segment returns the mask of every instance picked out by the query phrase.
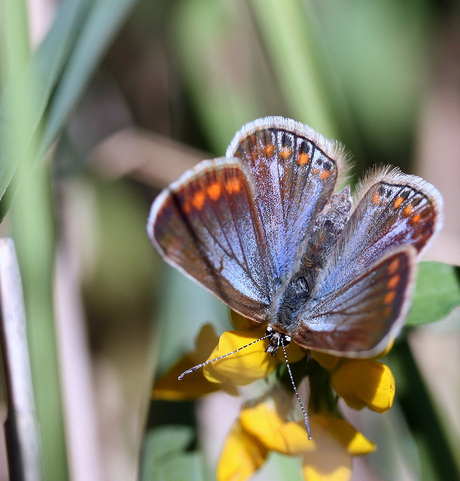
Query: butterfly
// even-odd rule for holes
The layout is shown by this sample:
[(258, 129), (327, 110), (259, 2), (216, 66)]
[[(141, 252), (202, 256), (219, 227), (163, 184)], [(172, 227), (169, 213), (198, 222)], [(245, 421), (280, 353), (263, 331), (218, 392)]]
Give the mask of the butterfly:
[(443, 200), (437, 189), (419, 177), (405, 174), (394, 168), (374, 168), (358, 186), (352, 196), (348, 186), (339, 191), (347, 172), (347, 158), (339, 143), (328, 140), (308, 126), (284, 117), (266, 117), (247, 124), (235, 135), (224, 157), (201, 162), (160, 193), (152, 205), (147, 226), (148, 234), (154, 246), (167, 262), (210, 291), (233, 310), (256, 322), (267, 324), (268, 352), (272, 353), (292, 340), (303, 348), (351, 358), (367, 358), (380, 354), (402, 327), (409, 310), (416, 277), (417, 262), (443, 224)]

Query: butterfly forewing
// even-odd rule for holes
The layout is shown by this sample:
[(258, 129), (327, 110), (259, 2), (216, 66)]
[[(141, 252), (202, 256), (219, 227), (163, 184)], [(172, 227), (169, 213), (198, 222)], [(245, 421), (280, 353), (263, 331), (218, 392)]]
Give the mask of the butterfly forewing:
[(397, 249), (373, 265), (367, 270), (346, 285), (338, 286), (326, 295), (311, 302), (299, 328), (292, 333), (293, 340), (304, 347), (350, 357), (367, 357), (378, 354), (383, 351), (390, 340), (400, 329), (408, 310), (414, 282), (416, 250), (409, 246)]
[(264, 261), (271, 266), (276, 278), (282, 281), (291, 273), (302, 244), (317, 216), (330, 198), (336, 185), (340, 169), (344, 169), (341, 149), (308, 127), (294, 121), (277, 117), (271, 117), (248, 124), (237, 134), (227, 151), (227, 155), (240, 158), (253, 190), (255, 205), (266, 238), (268, 255)]
[(271, 291), (271, 275), (265, 267), (266, 248), (259, 220), (255, 214), (251, 193), (245, 177), (238, 163), (229, 159), (218, 159), (203, 162), (172, 185), (159, 196), (153, 205), (148, 225), (148, 233), (168, 262), (179, 268), (207, 288), (233, 309), (255, 320), (265, 320), (265, 310), (270, 302), (269, 295)]

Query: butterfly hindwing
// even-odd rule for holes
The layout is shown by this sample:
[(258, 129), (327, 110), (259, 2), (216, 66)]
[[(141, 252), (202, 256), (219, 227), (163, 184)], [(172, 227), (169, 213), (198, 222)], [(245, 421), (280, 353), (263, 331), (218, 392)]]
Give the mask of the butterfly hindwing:
[[(402, 174), (397, 171), (378, 171), (360, 188), (355, 208), (338, 237), (328, 258), (312, 289), (311, 299), (302, 315), (302, 326), (306, 326), (305, 336), (310, 336), (308, 326), (323, 322), (327, 327), (325, 335), (315, 334), (317, 344), (330, 345), (322, 349), (353, 356), (369, 355), (393, 333), (399, 330), (401, 318), (400, 311), (405, 312), (404, 306), (410, 301), (416, 267), (416, 260), (442, 225), (442, 198), (435, 188), (416, 176)], [(390, 281), (385, 285), (385, 271), (384, 266), (393, 255), (399, 257), (398, 290), (395, 296), (385, 290), (397, 280)], [(339, 342), (341, 335), (345, 340), (349, 337), (350, 343), (346, 345)], [(380, 273), (382, 282), (376, 282), (376, 273)], [(358, 311), (349, 310), (354, 302)], [(391, 298), (391, 313), (387, 302)], [(380, 308), (376, 310), (377, 302), (381, 302)], [(357, 342), (350, 342), (353, 337)]]
[(418, 258), (442, 226), (442, 197), (433, 186), (416, 176), (403, 174), (396, 170), (381, 170), (370, 176), (369, 180), (365, 181), (355, 197), (355, 207), (350, 218), (338, 239), (318, 284), (323, 294), (333, 285), (343, 285), (366, 270), (377, 260), (396, 247), (410, 244), (416, 249)]
[(304, 314), (299, 328), (292, 333), (293, 340), (301, 346), (347, 357), (370, 357), (383, 351), (392, 338), (398, 333), (407, 314), (413, 288), (416, 269), (416, 250), (409, 245), (394, 250), (375, 263), (367, 270), (347, 284), (339, 286), (324, 297), (312, 300)]

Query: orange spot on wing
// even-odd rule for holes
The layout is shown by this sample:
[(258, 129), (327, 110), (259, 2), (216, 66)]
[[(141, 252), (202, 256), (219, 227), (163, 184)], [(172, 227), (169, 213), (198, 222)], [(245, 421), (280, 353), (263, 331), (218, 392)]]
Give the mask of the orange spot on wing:
[(398, 275), (393, 275), (387, 283), (387, 288), (391, 290), (396, 288), (398, 285), (400, 280), (400, 276)]
[(292, 149), (285, 147), (283, 147), (280, 151), (280, 157), (285, 160), (289, 158), (290, 157), (292, 153)]
[(241, 182), (239, 179), (233, 178), (226, 181), (225, 186), (225, 190), (230, 194), (237, 192), (239, 192), (241, 188)]
[(322, 178), (323, 180), (328, 178), (330, 174), (330, 171), (326, 170), (322, 172), (321, 172), (320, 176), (321, 180)]
[(395, 209), (396, 209), (401, 206), (402, 202), (403, 204), (404, 198), (400, 196), (396, 198), (394, 202), (394, 205), (393, 205)]
[(299, 156), (298, 160), (298, 164), (301, 165), (306, 165), (309, 161), (309, 155), (306, 153), (301, 153)]
[(420, 214), (417, 214), (413, 216), (411, 220), (413, 224), (414, 223), (418, 223), (419, 222), (421, 218)]
[(381, 197), (379, 193), (377, 192), (375, 192), (373, 196), (372, 201), (374, 204), (378, 204), (380, 201)]
[(194, 194), (192, 202), (193, 206), (194, 207), (199, 210), (201, 210), (203, 208), (205, 201), (206, 197), (203, 191), (198, 191)]
[(412, 205), (408, 205), (404, 208), (403, 212), (404, 216), (408, 217), (412, 214), (413, 210), (413, 206)]
[(264, 152), (267, 156), (272, 156), (275, 150), (275, 146), (272, 144), (270, 144), (265, 147)]
[(391, 304), (394, 300), (396, 296), (396, 292), (397, 291), (393, 290), (389, 292), (384, 296), (384, 304)]
[(394, 274), (398, 269), (400, 263), (399, 258), (395, 258), (390, 264), (388, 267), (388, 271), (390, 275)]
[(207, 191), (208, 196), (214, 201), (216, 201), (221, 195), (222, 191), (222, 187), (220, 183), (218, 182), (214, 182), (214, 183), (208, 186)]

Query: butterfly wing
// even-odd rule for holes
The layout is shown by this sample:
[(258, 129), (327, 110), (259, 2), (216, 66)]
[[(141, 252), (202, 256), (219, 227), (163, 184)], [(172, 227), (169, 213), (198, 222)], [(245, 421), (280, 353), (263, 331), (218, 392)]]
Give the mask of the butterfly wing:
[(418, 258), (442, 226), (442, 196), (433, 186), (417, 176), (403, 174), (396, 170), (380, 170), (370, 175), (358, 190), (355, 203), (356, 207), (340, 235), (325, 269), (318, 283), (325, 294), (331, 285), (346, 285), (349, 281), (358, 276), (368, 268), (377, 260), (396, 247), (410, 244), (416, 249)]
[[(315, 345), (310, 347), (353, 357), (367, 356), (378, 351), (385, 342), (399, 330), (407, 312), (407, 306), (410, 301), (416, 268), (416, 261), (442, 226), (442, 197), (434, 187), (416, 176), (402, 174), (397, 171), (382, 170), (375, 173), (360, 188), (356, 207), (341, 233), (323, 270), (319, 276), (310, 301), (302, 315), (301, 327), (293, 337), (303, 347), (312, 342), (310, 331), (315, 331)], [(394, 275), (388, 266), (399, 267)]]
[(293, 268), (294, 261), (310, 225), (332, 195), (341, 166), (341, 151), (336, 145), (328, 141), (308, 127), (293, 121), (279, 117), (269, 117), (248, 124), (238, 132), (227, 151), (227, 158), (205, 161), (162, 192), (153, 205), (147, 227), (151, 240), (167, 261), (207, 288), (233, 309), (245, 316), (260, 322), (265, 321), (276, 290)]
[(162, 192), (157, 198), (152, 206), (147, 227), (149, 236), (157, 249), (166, 261), (205, 287), (233, 309), (254, 320), (263, 321), (266, 310), (270, 302), (268, 295), (272, 281), (264, 267), (264, 259), (266, 252), (262, 227), (258, 218), (255, 214), (251, 191), (237, 159), (223, 158), (202, 162)]
[(304, 347), (346, 357), (371, 357), (382, 352), (391, 340), (396, 336), (403, 324), (409, 309), (416, 271), (416, 250), (411, 246), (398, 248), (377, 262), (347, 285), (342, 285), (324, 297), (314, 300), (306, 312), (300, 328), (293, 331), (292, 338), (295, 342)]
[(267, 243), (267, 255), (264, 261), (277, 280), (281, 283), (295, 268), (295, 261), (317, 216), (329, 200), (340, 177), (344, 175), (346, 168), (341, 147), (336, 143), (329, 141), (309, 127), (293, 120), (280, 117), (269, 117), (247, 124), (238, 132), (227, 150), (226, 156), (240, 158), (242, 166), (253, 188), (255, 205)]

